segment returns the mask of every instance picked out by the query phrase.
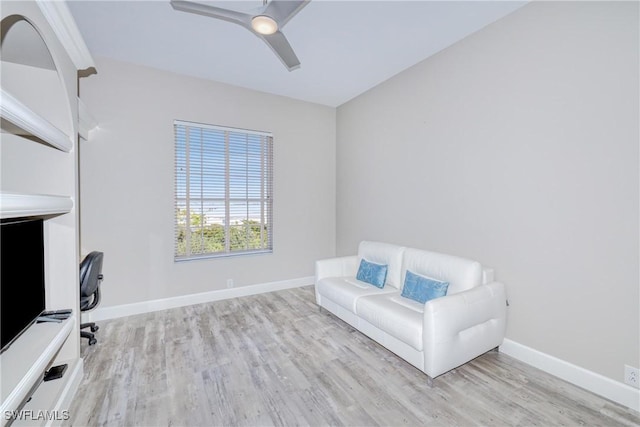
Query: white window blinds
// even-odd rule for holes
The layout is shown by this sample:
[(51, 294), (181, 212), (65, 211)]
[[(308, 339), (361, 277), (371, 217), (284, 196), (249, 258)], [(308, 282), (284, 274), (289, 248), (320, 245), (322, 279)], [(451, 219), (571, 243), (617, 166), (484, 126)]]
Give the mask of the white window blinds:
[(273, 139), (270, 133), (230, 128), (180, 121), (174, 121), (175, 149), (175, 260), (205, 257), (267, 252), (272, 250), (272, 215)]

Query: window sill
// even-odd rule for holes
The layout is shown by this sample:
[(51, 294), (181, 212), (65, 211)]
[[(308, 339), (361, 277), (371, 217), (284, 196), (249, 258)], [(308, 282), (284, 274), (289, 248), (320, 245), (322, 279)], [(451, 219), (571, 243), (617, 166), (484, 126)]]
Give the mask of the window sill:
[(224, 253), (208, 254), (196, 255), (180, 257), (174, 257), (174, 261), (177, 263), (188, 261), (210, 259), (219, 259), (241, 257), (255, 255), (261, 255), (274, 253), (272, 249), (266, 249), (264, 250), (241, 251), (230, 253)]

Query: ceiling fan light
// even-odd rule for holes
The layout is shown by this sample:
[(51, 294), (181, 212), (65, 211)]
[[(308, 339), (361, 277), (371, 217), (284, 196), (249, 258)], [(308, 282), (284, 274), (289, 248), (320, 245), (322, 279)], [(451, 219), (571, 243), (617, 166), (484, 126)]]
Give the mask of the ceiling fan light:
[(251, 24), (253, 29), (258, 33), (264, 35), (269, 35), (273, 34), (278, 30), (278, 26), (275, 20), (269, 16), (263, 15), (259, 15), (252, 18)]

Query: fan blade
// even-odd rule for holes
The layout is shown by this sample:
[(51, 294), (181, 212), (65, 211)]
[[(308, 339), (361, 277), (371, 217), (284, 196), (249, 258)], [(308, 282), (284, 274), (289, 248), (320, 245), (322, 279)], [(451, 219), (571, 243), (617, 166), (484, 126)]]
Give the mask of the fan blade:
[(241, 25), (250, 29), (251, 27), (251, 23), (252, 15), (247, 14), (231, 10), (189, 1), (179, 0), (171, 0), (170, 2), (172, 7), (176, 10), (192, 13), (223, 20)]
[(298, 0), (294, 1), (290, 0), (272, 0), (267, 6), (263, 14), (270, 16), (277, 22), (279, 27), (281, 28), (294, 16), (311, 1), (309, 0)]
[[(183, 0), (170, 0), (170, 4), (175, 10), (192, 13), (215, 18), (238, 24), (248, 29), (264, 41), (274, 52), (280, 59), (290, 72), (300, 67), (300, 62), (283, 33), (279, 30), (270, 35), (263, 35), (256, 32), (252, 27), (251, 22), (254, 16), (249, 14), (207, 5), (191, 1)], [(264, 10), (264, 14), (270, 16), (277, 22), (280, 28), (305, 6), (309, 3), (310, 0), (291, 1), (289, 0), (272, 0)]]
[(285, 36), (281, 31), (278, 31), (270, 35), (259, 35), (271, 48), (281, 60), (288, 69), (290, 71), (294, 70), (300, 67), (300, 62), (297, 57)]

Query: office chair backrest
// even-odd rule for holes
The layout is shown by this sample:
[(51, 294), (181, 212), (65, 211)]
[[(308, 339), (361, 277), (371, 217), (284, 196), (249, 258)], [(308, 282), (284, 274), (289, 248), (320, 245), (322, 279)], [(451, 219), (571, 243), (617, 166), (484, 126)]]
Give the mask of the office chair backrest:
[[(93, 251), (84, 258), (80, 266), (80, 290), (81, 310), (89, 309), (88, 306), (93, 297), (99, 295), (99, 285), (103, 278), (102, 271), (102, 267), (104, 255), (103, 252), (97, 251)], [(96, 302), (97, 297), (92, 299)]]

